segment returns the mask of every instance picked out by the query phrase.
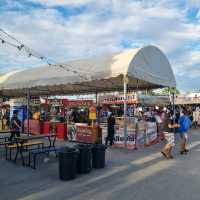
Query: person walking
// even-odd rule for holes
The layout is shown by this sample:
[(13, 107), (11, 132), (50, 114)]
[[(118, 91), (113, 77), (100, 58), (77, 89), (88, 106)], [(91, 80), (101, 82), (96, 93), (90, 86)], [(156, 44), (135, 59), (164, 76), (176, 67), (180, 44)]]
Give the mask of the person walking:
[(174, 113), (175, 112), (171, 111), (167, 113), (166, 114), (166, 115), (164, 119), (164, 127), (163, 127), (165, 139), (166, 139), (167, 143), (164, 147), (161, 152), (163, 156), (169, 159), (173, 159), (174, 157), (172, 155), (172, 150), (175, 145), (175, 141), (174, 132), (175, 128), (179, 127), (178, 126), (175, 122), (175, 118)]
[(11, 142), (12, 140), (15, 136), (20, 137), (21, 123), (21, 122), (18, 117), (18, 111), (16, 110), (13, 111), (13, 116), (11, 120), (11, 135), (9, 139)]
[(187, 116), (185, 111), (181, 111), (180, 113), (179, 124), (180, 125), (179, 129), (178, 129), (181, 140), (180, 147), (180, 152), (181, 156), (182, 154), (186, 154), (190, 151), (186, 148), (188, 136), (188, 132), (190, 128), (192, 122), (191, 121), (188, 116)]
[(114, 137), (115, 131), (115, 119), (112, 113), (111, 113), (108, 118), (107, 121), (108, 130), (107, 128), (108, 134), (106, 138), (106, 145), (108, 145), (108, 141), (110, 142), (110, 146), (114, 145), (113, 144)]

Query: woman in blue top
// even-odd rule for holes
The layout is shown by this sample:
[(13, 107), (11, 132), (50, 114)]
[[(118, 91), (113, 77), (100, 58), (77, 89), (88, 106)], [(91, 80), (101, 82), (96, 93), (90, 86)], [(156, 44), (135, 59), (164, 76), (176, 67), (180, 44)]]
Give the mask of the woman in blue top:
[(189, 152), (189, 151), (186, 147), (188, 136), (188, 134), (187, 133), (191, 125), (191, 122), (188, 116), (187, 116), (185, 111), (181, 111), (180, 113), (179, 124), (180, 125), (179, 132), (181, 139), (181, 147), (180, 154), (185, 154)]

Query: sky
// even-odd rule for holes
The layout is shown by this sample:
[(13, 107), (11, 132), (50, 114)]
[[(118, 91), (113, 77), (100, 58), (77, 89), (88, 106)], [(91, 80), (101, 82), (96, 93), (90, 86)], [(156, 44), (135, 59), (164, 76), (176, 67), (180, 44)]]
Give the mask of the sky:
[[(167, 55), (176, 77), (178, 89), (182, 91), (196, 91), (200, 90), (200, 0), (95, 0), (12, 0), (0, 0), (0, 28), (1, 28), (36, 51), (47, 57), (59, 62), (94, 56), (107, 53), (118, 52), (128, 48), (141, 47), (147, 45), (156, 45)], [(0, 44), (0, 73), (8, 72), (13, 70), (40, 66), (46, 64), (37, 59), (29, 56), (24, 52), (5, 44)], [(12, 42), (14, 42), (1, 33), (0, 32), (0, 37)]]

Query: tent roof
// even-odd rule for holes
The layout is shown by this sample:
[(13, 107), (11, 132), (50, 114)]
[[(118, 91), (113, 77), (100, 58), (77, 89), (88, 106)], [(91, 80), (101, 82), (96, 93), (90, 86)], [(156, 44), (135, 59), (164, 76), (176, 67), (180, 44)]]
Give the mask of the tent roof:
[[(12, 97), (25, 96), (29, 88), (31, 95), (44, 95), (75, 94), (99, 92), (122, 90), (123, 88), (123, 75), (127, 75), (129, 80), (128, 85), (128, 89), (150, 89), (168, 86), (169, 87), (175, 87), (176, 85), (174, 75), (168, 60), (161, 50), (154, 46), (147, 46), (140, 49), (129, 49), (125, 51), (111, 55), (106, 55), (88, 59), (77, 60), (64, 63), (61, 65), (65, 65), (65, 69), (58, 66), (60, 65), (45, 66), (19, 71), (12, 72), (0, 77), (0, 89), (2, 95)], [(67, 69), (71, 69), (68, 72)]]

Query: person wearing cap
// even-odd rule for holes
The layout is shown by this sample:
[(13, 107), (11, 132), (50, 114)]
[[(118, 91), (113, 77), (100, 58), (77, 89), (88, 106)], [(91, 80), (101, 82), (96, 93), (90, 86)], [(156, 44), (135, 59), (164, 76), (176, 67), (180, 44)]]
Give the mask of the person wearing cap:
[(21, 123), (21, 122), (18, 117), (18, 112), (19, 111), (15, 110), (14, 109), (13, 114), (11, 121), (11, 131), (10, 142), (15, 136), (20, 137)]

